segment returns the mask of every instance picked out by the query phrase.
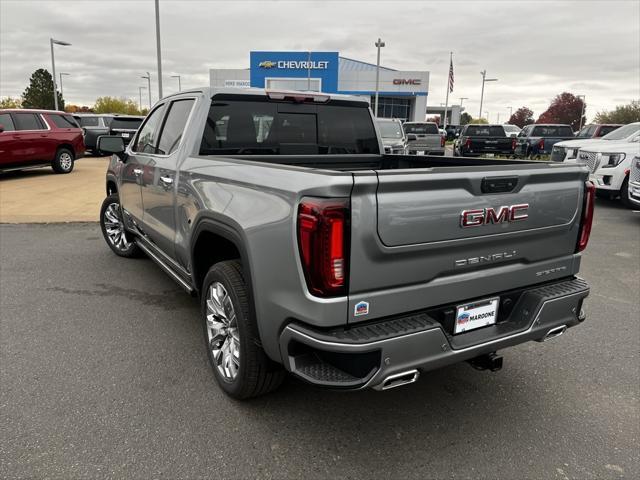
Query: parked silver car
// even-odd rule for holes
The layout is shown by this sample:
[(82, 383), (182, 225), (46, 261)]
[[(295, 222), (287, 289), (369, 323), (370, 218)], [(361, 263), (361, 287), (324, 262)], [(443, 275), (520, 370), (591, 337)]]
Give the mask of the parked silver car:
[(406, 154), (407, 140), (401, 121), (399, 119), (383, 118), (377, 118), (376, 122), (384, 148), (384, 153), (401, 154)]
[(445, 138), (439, 131), (437, 124), (429, 122), (406, 122), (403, 126), (407, 139), (407, 152), (410, 154), (425, 155), (444, 155), (445, 147)]

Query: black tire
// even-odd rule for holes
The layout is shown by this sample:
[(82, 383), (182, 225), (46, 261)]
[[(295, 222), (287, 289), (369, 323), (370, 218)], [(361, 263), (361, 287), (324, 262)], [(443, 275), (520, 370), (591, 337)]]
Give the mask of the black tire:
[(619, 193), (621, 201), (621, 202), (625, 207), (630, 208), (635, 208), (631, 201), (630, 202), (629, 193), (629, 177), (627, 176), (624, 181), (621, 188)]
[[(262, 349), (257, 325), (249, 303), (248, 291), (240, 262), (236, 260), (220, 262), (211, 267), (205, 277), (201, 294), (201, 312), (205, 345), (210, 364), (216, 381), (224, 392), (231, 397), (238, 399), (246, 399), (266, 394), (275, 390), (280, 386), (285, 377), (285, 372), (281, 366), (270, 360)], [(235, 312), (235, 326), (238, 338), (239, 348), (239, 357), (236, 374), (233, 379), (227, 379), (219, 369), (210, 344), (207, 317), (207, 300), (210, 300), (210, 288), (215, 283), (220, 283), (224, 288)]]
[[(119, 201), (119, 197), (117, 193), (113, 193), (106, 197), (102, 204), (100, 212), (100, 225), (103, 236), (107, 244), (116, 255), (127, 258), (133, 258), (142, 256), (142, 251), (133, 240), (133, 235), (125, 230), (122, 218), (122, 214)], [(123, 241), (119, 240), (114, 231), (119, 229)]]
[(55, 173), (61, 174), (65, 174), (69, 173), (73, 170), (75, 161), (75, 157), (74, 152), (66, 148), (59, 148), (56, 153), (55, 157), (52, 163), (52, 167)]

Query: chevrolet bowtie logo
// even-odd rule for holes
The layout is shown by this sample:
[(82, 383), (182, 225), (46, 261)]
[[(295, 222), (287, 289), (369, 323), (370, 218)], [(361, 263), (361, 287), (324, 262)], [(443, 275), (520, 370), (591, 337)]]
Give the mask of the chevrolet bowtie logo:
[(276, 67), (276, 62), (270, 61), (261, 61), (258, 66), (261, 68), (267, 68), (267, 69)]

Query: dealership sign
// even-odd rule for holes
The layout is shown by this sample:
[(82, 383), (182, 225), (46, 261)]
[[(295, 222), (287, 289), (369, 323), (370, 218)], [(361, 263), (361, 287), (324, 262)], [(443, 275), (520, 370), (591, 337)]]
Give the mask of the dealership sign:
[(266, 60), (260, 62), (258, 65), (259, 68), (272, 69), (270, 68), (287, 69), (310, 70), (326, 70), (329, 65), (329, 61), (311, 61), (281, 60), (278, 61)]
[(411, 78), (407, 79), (393, 79), (393, 84), (396, 85), (412, 85), (414, 86), (421, 85), (422, 81), (421, 79), (417, 78)]

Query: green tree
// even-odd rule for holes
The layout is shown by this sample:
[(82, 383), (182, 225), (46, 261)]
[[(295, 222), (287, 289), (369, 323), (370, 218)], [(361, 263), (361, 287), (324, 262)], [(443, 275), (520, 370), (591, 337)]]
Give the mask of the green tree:
[(141, 113), (136, 102), (130, 99), (105, 96), (97, 98), (93, 110), (96, 113), (112, 113), (134, 115), (140, 115)]
[(20, 98), (6, 97), (1, 99), (0, 100), (0, 109), (10, 109), (21, 108), (22, 104)]
[(523, 106), (517, 109), (511, 116), (507, 123), (518, 126), (520, 128), (524, 128), (524, 126), (534, 123), (533, 115), (533, 111), (528, 108)]
[(584, 101), (576, 96), (568, 92), (564, 92), (555, 97), (547, 110), (541, 114), (536, 123), (548, 123), (569, 124), (574, 130), (578, 130), (581, 123), (584, 125), (587, 119), (583, 116), (581, 122), (581, 115), (585, 107)]
[(627, 105), (619, 105), (612, 111), (598, 112), (595, 118), (595, 123), (619, 123), (624, 124), (636, 122), (640, 122), (640, 101), (633, 101)]
[(474, 119), (473, 119), (468, 123), (473, 124), (487, 124), (489, 123), (487, 119), (483, 118), (476, 118)]
[(469, 113), (465, 112), (463, 112), (460, 116), (460, 125), (463, 126), (470, 123), (473, 119), (471, 115)]
[[(25, 90), (22, 96), (22, 108), (33, 108), (53, 110), (55, 105), (52, 93), (54, 88), (53, 79), (50, 73), (45, 69), (37, 69), (31, 76), (29, 85)], [(58, 102), (58, 108), (64, 111), (64, 101), (62, 95), (57, 90)]]

